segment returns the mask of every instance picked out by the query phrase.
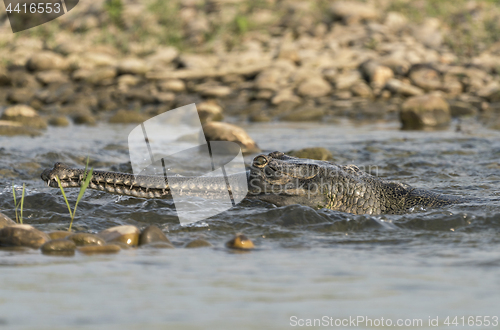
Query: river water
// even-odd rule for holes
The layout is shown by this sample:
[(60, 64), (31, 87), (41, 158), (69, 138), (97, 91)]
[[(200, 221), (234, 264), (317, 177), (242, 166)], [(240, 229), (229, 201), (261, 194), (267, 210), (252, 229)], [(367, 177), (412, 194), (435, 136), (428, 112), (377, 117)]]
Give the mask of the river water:
[[(115, 225), (130, 224), (140, 227), (157, 224), (178, 248), (198, 236), (209, 240), (215, 248), (160, 250), (143, 249), (123, 250), (118, 255), (59, 257), (44, 256), (38, 251), (0, 251), (0, 327), (50, 329), (68, 328), (109, 329), (199, 329), (286, 329), (316, 321), (317, 328), (327, 325), (338, 328), (374, 328), (384, 322), (413, 324), (403, 328), (441, 328), (471, 328), (467, 323), (470, 316), (480, 316), (484, 326), (474, 328), (500, 328), (494, 319), (500, 317), (500, 132), (485, 129), (474, 121), (456, 122), (446, 131), (400, 131), (397, 122), (358, 124), (346, 121), (334, 124), (302, 123), (260, 123), (244, 127), (265, 152), (323, 146), (333, 151), (335, 163), (357, 165), (375, 175), (443, 193), (472, 197), (473, 202), (439, 209), (419, 210), (405, 215), (359, 216), (295, 205), (279, 208), (263, 202), (246, 200), (232, 209), (203, 222), (185, 227), (179, 225), (171, 201), (122, 197), (88, 190), (79, 206), (73, 227), (77, 230), (95, 232)], [(19, 191), (24, 182), (27, 188), (24, 209), (25, 222), (45, 231), (66, 229), (70, 220), (60, 190), (47, 187), (40, 178), (41, 171), (59, 161), (82, 168), (88, 155), (94, 169), (130, 171), (127, 136), (134, 126), (100, 124), (96, 127), (76, 126), (50, 129), (40, 137), (0, 137), (0, 211), (14, 218), (11, 184)], [(253, 240), (258, 249), (247, 253), (238, 253), (224, 249), (224, 243), (237, 232), (243, 232)], [(78, 190), (67, 190), (71, 203), (76, 200)], [(489, 316), (490, 326), (484, 327), (485, 316)], [(360, 323), (346, 323), (351, 317)]]

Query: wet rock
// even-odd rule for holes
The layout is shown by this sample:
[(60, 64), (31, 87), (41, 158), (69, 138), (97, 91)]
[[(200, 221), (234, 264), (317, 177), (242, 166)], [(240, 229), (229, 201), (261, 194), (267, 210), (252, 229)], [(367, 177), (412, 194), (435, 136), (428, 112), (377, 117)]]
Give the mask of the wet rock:
[(75, 242), (69, 240), (63, 239), (55, 239), (57, 240), (52, 240), (42, 245), (41, 248), (42, 253), (48, 255), (62, 255), (67, 256), (74, 255), (76, 248)]
[(149, 68), (146, 62), (142, 60), (135, 58), (128, 58), (120, 61), (118, 65), (118, 70), (119, 74), (145, 75), (144, 74), (149, 70)]
[(69, 120), (64, 116), (54, 116), (49, 119), (49, 125), (53, 126), (64, 127), (68, 126), (69, 124)]
[(234, 249), (247, 250), (254, 249), (255, 247), (253, 243), (249, 238), (242, 234), (237, 234), (236, 236), (225, 244), (227, 248)]
[(53, 240), (64, 239), (69, 236), (72, 235), (72, 232), (68, 231), (52, 231), (54, 232), (49, 232), (48, 235), (52, 241)]
[(421, 96), (411, 97), (403, 103), (400, 113), (400, 118), (403, 125), (403, 129), (421, 129), (427, 127), (442, 127), (448, 125), (451, 119), (450, 111), (448, 103), (440, 97), (432, 95), (423, 95)]
[(134, 247), (138, 245), (140, 232), (138, 228), (134, 226), (130, 225), (124, 225), (122, 226), (118, 226), (114, 227), (101, 231), (98, 235), (103, 238), (106, 242), (111, 243), (121, 243), (126, 245), (130, 247)]
[(73, 241), (76, 245), (77, 246), (98, 245), (106, 245), (106, 243), (105, 239), (97, 235), (92, 234), (88, 233), (76, 233), (67, 237), (67, 239)]
[(136, 111), (126, 110), (119, 110), (109, 119), (109, 123), (118, 124), (120, 124), (141, 123), (147, 119), (145, 115), (141, 113)]
[(39, 81), (43, 84), (46, 85), (56, 83), (60, 84), (65, 83), (69, 81), (69, 79), (67, 75), (58, 70), (49, 70), (47, 71), (43, 71), (39, 72), (35, 75), (38, 80)]
[(0, 229), (5, 227), (7, 226), (11, 226), (16, 224), (16, 222), (11, 219), (4, 214), (0, 212)]
[(17, 122), (22, 124), (22, 125), (34, 128), (44, 129), (47, 127), (47, 123), (45, 119), (41, 118), (36, 111), (32, 107), (25, 105), (16, 105), (6, 109), (0, 118), (0, 119)]
[(175, 246), (170, 243), (162, 242), (152, 242), (154, 243), (143, 244), (145, 245), (140, 245), (141, 248), (156, 249), (175, 249)]
[(424, 91), (418, 87), (408, 84), (396, 79), (390, 79), (386, 84), (385, 88), (386, 88), (393, 93), (405, 96), (414, 96), (423, 95)]
[(50, 240), (50, 237), (46, 234), (40, 231), (29, 225), (21, 224), (17, 224), (0, 229), (0, 246), (22, 246), (29, 247), (37, 249), (46, 242)]
[(173, 92), (178, 93), (184, 92), (186, 90), (186, 86), (185, 84), (182, 80), (178, 79), (171, 79), (167, 80), (161, 81), (158, 84), (159, 89), (163, 91), (169, 91)]
[(439, 72), (431, 68), (425, 67), (417, 66), (412, 68), (410, 72), (409, 77), (413, 84), (427, 91), (429, 91), (441, 89), (442, 85), (441, 78)]
[(450, 108), (450, 112), (452, 117), (467, 116), (473, 116), (477, 115), (477, 109), (472, 105), (466, 102), (460, 101), (455, 101), (455, 100), (449, 102)]
[(330, 10), (331, 14), (336, 18), (341, 20), (347, 24), (355, 24), (364, 21), (376, 20), (379, 16), (379, 12), (375, 8), (368, 4), (360, 2), (354, 1), (336, 1), (331, 5)]
[(79, 247), (78, 246), (77, 251), (83, 254), (89, 255), (98, 254), (115, 254), (121, 251), (121, 247), (115, 244), (109, 244), (107, 245), (90, 245)]
[(203, 124), (209, 122), (216, 121), (220, 121), (223, 119), (222, 108), (216, 102), (212, 101), (208, 101), (200, 103), (196, 106), (197, 108), (201, 123)]
[(331, 86), (327, 81), (320, 77), (312, 77), (307, 79), (300, 84), (297, 89), (297, 92), (300, 96), (313, 98), (320, 97), (327, 95), (331, 92)]
[(186, 248), (198, 248), (209, 247), (213, 247), (213, 245), (209, 242), (203, 239), (196, 239), (192, 241), (191, 241), (184, 246)]
[(147, 227), (141, 232), (139, 239), (139, 245), (141, 246), (147, 244), (156, 243), (161, 242), (171, 244), (170, 240), (168, 239), (161, 229), (154, 225), (151, 225)]
[(53, 52), (47, 51), (43, 51), (41, 52), (37, 52), (27, 61), (26, 65), (27, 69), (33, 71), (56, 70), (64, 70), (68, 68), (68, 63), (65, 58), (58, 54)]
[(260, 149), (249, 135), (241, 128), (235, 125), (219, 122), (210, 122), (203, 125), (203, 130), (207, 141), (230, 141), (239, 144), (242, 150), (243, 154), (248, 154), (260, 152)]
[(321, 147), (313, 147), (309, 148), (305, 148), (297, 150), (294, 150), (287, 152), (288, 155), (300, 158), (311, 159), (325, 161), (332, 160), (333, 156), (331, 152), (325, 148)]

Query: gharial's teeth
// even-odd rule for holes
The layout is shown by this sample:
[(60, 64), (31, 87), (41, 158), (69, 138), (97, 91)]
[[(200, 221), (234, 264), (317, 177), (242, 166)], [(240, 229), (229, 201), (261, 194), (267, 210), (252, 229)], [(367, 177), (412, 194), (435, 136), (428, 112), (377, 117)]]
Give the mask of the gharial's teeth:
[(47, 184), (50, 188), (50, 178), (47, 182)]

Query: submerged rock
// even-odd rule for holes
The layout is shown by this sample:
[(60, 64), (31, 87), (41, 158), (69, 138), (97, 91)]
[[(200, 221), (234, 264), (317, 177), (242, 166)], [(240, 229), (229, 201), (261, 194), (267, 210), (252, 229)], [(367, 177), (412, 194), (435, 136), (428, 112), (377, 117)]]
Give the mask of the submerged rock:
[(46, 243), (41, 246), (41, 250), (43, 254), (52, 255), (74, 255), (76, 247), (75, 243), (72, 241), (64, 239), (55, 239), (57, 240), (52, 240)]
[(139, 237), (139, 244), (140, 246), (148, 244), (161, 242), (170, 244), (171, 245), (170, 241), (162, 231), (161, 229), (154, 225), (150, 225), (143, 230)]
[(138, 228), (132, 225), (124, 225), (122, 226), (118, 226), (109, 228), (100, 232), (98, 235), (104, 239), (108, 243), (121, 243), (126, 245), (130, 247), (134, 247), (138, 245), (140, 232)]
[(192, 241), (191, 241), (184, 246), (186, 248), (196, 248), (209, 247), (213, 247), (213, 245), (209, 242), (203, 239), (196, 239)]
[(403, 103), (400, 113), (400, 118), (404, 129), (421, 129), (427, 127), (442, 127), (448, 125), (451, 120), (450, 109), (448, 104), (445, 100), (438, 96), (430, 95), (423, 95), (410, 98)]
[(227, 248), (245, 250), (249, 250), (254, 248), (255, 247), (253, 243), (249, 238), (242, 234), (237, 234), (234, 238), (227, 242), (226, 245)]
[(48, 241), (50, 241), (50, 238), (47, 234), (36, 229), (30, 225), (22, 224), (17, 224), (0, 229), (0, 246), (23, 246), (38, 249), (42, 245)]

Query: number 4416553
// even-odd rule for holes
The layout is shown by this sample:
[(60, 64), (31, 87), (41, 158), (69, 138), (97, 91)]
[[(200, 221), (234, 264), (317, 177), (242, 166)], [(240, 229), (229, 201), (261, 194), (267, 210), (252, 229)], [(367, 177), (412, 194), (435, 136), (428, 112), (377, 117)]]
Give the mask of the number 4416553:
[(453, 318), (449, 316), (445, 319), (444, 324), (448, 326), (491, 326), (497, 326), (499, 323), (498, 316), (475, 316), (463, 317), (465, 316), (460, 317), (456, 316)]
[(7, 6), (6, 11), (9, 13), (15, 12), (18, 13), (31, 13), (33, 14), (38, 13), (40, 14), (45, 13), (49, 14), (52, 13), (56, 13), (56, 14), (61, 12), (61, 3), (42, 3), (33, 3), (27, 4), (25, 3), (20, 6), (19, 2), (12, 10), (12, 2)]

